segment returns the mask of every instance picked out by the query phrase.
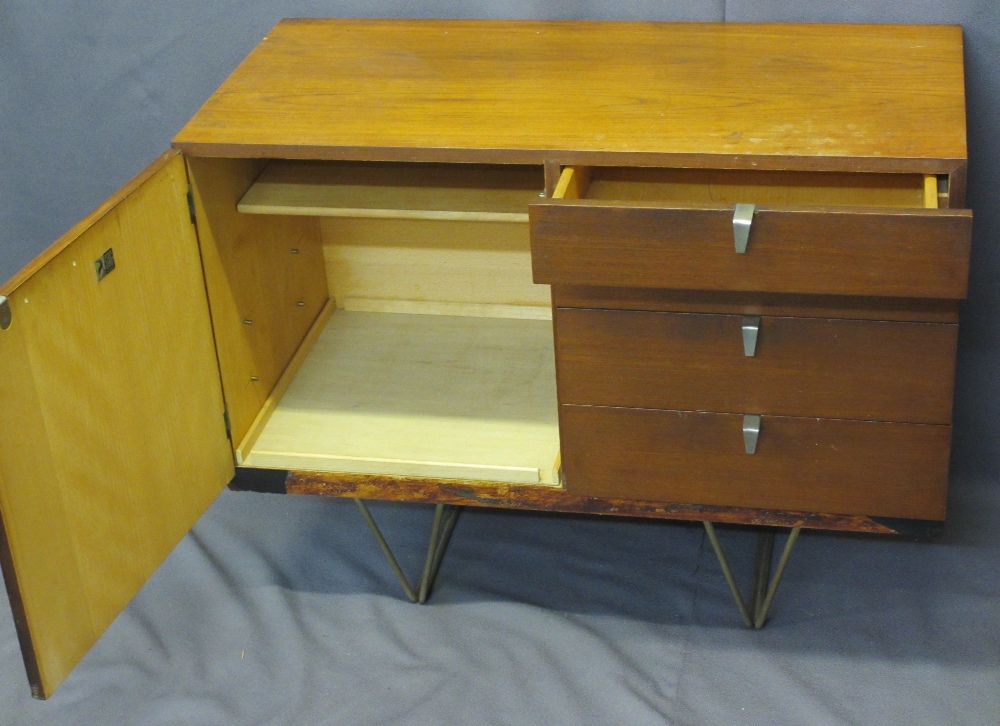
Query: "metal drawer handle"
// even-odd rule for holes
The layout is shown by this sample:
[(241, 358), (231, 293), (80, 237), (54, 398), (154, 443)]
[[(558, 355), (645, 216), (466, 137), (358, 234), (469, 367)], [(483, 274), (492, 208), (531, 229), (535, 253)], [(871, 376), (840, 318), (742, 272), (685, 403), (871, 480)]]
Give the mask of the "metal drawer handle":
[(745, 357), (753, 357), (755, 354), (761, 320), (761, 316), (748, 315), (743, 317), (742, 326), (742, 334), (744, 351)]
[(743, 416), (743, 434), (746, 453), (751, 455), (755, 453), (760, 432), (761, 424), (761, 416), (748, 414)]
[(733, 228), (735, 247), (736, 253), (745, 254), (747, 249), (751, 227), (755, 210), (755, 204), (748, 204), (740, 203), (735, 205), (733, 220)]

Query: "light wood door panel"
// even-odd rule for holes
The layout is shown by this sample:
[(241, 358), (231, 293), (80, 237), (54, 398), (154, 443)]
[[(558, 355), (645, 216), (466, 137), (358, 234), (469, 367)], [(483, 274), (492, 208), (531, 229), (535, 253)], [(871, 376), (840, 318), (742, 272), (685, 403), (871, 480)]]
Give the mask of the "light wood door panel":
[[(233, 475), (232, 453), (225, 431), (221, 388), (196, 237), (186, 204), (187, 176), (179, 153), (166, 154), (46, 252), (43, 259), (0, 289), (11, 299), (12, 327), (0, 333), (0, 358), (5, 364), (0, 381), (0, 506), (5, 532), (3, 566), (34, 696), (49, 696), (175, 546)], [(94, 260), (113, 249), (115, 268), (99, 281)]]

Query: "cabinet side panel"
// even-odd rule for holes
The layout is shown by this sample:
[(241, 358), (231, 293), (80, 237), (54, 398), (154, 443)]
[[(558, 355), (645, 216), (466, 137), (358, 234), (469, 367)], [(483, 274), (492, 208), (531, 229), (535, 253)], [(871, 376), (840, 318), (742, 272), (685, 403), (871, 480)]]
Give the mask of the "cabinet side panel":
[[(0, 400), (0, 499), (12, 566), (40, 676), (35, 695), (49, 695), (151, 575), (232, 476), (233, 465), (226, 438), (210, 323), (195, 235), (186, 210), (186, 177), (183, 161), (175, 155), (37, 270), (11, 294), (13, 326), (0, 334), (0, 358), (14, 369), (5, 371)], [(97, 275), (96, 260), (103, 260), (104, 277)]]
[(326, 278), (318, 220), (308, 217), (244, 215), (237, 212), (237, 203), (265, 166), (256, 160), (196, 159), (188, 160), (194, 195), (199, 238), (224, 393), (229, 411), (232, 441), (241, 441), (328, 298)]

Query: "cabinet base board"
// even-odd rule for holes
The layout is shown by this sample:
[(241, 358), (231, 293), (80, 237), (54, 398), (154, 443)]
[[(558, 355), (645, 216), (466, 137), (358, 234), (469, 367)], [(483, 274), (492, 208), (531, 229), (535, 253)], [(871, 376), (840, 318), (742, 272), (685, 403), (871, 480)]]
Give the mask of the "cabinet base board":
[(566, 513), (607, 515), (688, 521), (700, 521), (757, 526), (789, 527), (875, 534), (899, 535), (924, 538), (937, 536), (945, 524), (939, 521), (891, 519), (858, 515), (768, 510), (746, 508), (594, 498), (570, 494), (561, 488), (456, 479), (452, 480), (322, 472), (269, 470), (239, 467), (229, 488), (240, 491), (345, 497), (374, 500), (434, 503)]

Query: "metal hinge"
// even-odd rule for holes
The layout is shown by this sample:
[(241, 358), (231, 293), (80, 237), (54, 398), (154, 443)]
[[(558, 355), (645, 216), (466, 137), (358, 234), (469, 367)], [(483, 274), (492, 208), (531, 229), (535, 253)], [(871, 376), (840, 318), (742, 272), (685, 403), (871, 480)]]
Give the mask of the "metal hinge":
[(190, 220), (193, 225), (196, 224), (196, 216), (194, 199), (193, 192), (193, 188), (189, 183), (187, 193), (187, 198)]
[(10, 304), (8, 299), (6, 296), (0, 295), (0, 329), (6, 330), (12, 325), (12, 314)]

